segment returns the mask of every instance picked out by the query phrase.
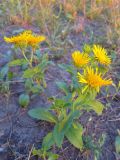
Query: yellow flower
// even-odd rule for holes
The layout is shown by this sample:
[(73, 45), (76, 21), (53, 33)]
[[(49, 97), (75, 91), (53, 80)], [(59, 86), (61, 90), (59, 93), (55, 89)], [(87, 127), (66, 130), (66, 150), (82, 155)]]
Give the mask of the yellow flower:
[(96, 58), (99, 62), (100, 63), (104, 65), (109, 65), (111, 62), (111, 60), (109, 56), (107, 55), (107, 51), (105, 49), (98, 45), (93, 45), (93, 52)]
[(28, 38), (29, 38), (32, 33), (31, 31), (25, 31), (19, 34), (20, 35), (13, 36), (9, 38), (10, 37), (4, 37), (4, 40), (8, 43), (14, 43), (12, 44), (18, 45), (25, 44), (26, 43)]
[(87, 54), (81, 53), (79, 52), (81, 51), (74, 51), (72, 54), (72, 58), (76, 67), (82, 67), (88, 64), (90, 59)]
[(5, 37), (4, 36), (4, 40), (8, 43), (12, 43), (17, 46), (20, 47), (24, 47), (25, 45), (25, 47), (29, 46), (34, 47), (34, 48), (38, 46), (38, 44), (45, 40), (46, 39), (45, 36), (35, 35), (33, 35), (32, 31), (26, 30), (28, 31), (25, 31), (15, 36), (9, 37), (11, 38)]
[(98, 68), (96, 68), (95, 72), (94, 69), (90, 68), (92, 67), (87, 67), (88, 68), (84, 69), (84, 72), (82, 76), (78, 71), (78, 81), (81, 83), (86, 84), (86, 85), (82, 91), (84, 92), (85, 91), (88, 89), (90, 89), (92, 92), (92, 90), (96, 90), (98, 93), (100, 89), (103, 85), (104, 86), (111, 85), (112, 84), (112, 80), (110, 79), (103, 79), (103, 77), (101, 73), (98, 73)]
[(44, 41), (45, 41), (46, 37), (44, 36), (31, 35), (28, 40), (28, 45), (33, 46), (31, 47), (36, 48), (38, 45), (40, 43)]

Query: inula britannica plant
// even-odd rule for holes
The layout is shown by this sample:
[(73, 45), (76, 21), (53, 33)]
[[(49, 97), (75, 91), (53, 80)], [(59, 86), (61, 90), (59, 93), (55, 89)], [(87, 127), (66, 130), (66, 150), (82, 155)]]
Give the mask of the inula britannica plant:
[[(45, 36), (41, 36), (33, 34), (32, 31), (26, 30), (28, 31), (25, 31), (21, 33), (20, 34), (9, 38), (10, 37), (4, 37), (4, 40), (8, 43), (12, 43), (12, 44), (16, 46), (14, 47), (20, 48), (21, 51), (25, 59), (29, 64), (32, 68), (32, 65), (33, 55), (36, 50), (39, 46), (39, 42), (40, 43), (46, 40)], [(31, 56), (28, 58), (26, 57), (25, 52), (28, 47), (31, 47)]]
[[(11, 60), (8, 64), (8, 65), (10, 68), (14, 66), (15, 67), (19, 66), (22, 70), (22, 74), (19, 74), (19, 75), (24, 83), (25, 85), (25, 95), (22, 96), (21, 95), (19, 101), (21, 106), (26, 105), (24, 104), (28, 105), (28, 99), (29, 99), (27, 94), (32, 94), (30, 93), (36, 94), (41, 92), (46, 85), (45, 79), (44, 77), (44, 73), (48, 64), (48, 56), (45, 52), (43, 55), (40, 53), (40, 44), (46, 40), (46, 37), (43, 35), (38, 35), (34, 33), (30, 30), (26, 30), (21, 33), (17, 35), (10, 37), (4, 37), (5, 42), (12, 44), (16, 53), (17, 58)], [(25, 97), (27, 97), (26, 100), (26, 104), (25, 101)], [(24, 100), (21, 98), (22, 97), (24, 97)]]
[[(42, 151), (46, 151), (50, 149), (54, 145), (59, 146), (57, 147), (62, 147), (63, 141), (66, 136), (69, 142), (73, 144), (78, 149), (82, 150), (85, 148), (83, 138), (85, 130), (79, 121), (79, 119), (85, 109), (88, 112), (92, 110), (96, 112), (100, 116), (105, 106), (101, 102), (97, 100), (97, 93), (101, 92), (102, 87), (109, 87), (112, 83), (112, 79), (108, 76), (107, 72), (109, 71), (109, 67), (111, 63), (111, 59), (108, 55), (106, 49), (105, 49), (98, 45), (88, 46), (90, 45), (85, 45), (82, 52), (77, 50), (71, 54), (72, 58), (72, 63), (69, 65), (64, 64), (58, 65), (63, 69), (70, 73), (71, 77), (71, 83), (68, 84), (64, 82), (57, 82), (58, 86), (64, 94), (64, 96), (60, 98), (53, 98), (53, 102), (51, 106), (47, 109), (40, 106), (42, 108), (33, 109), (29, 111), (29, 115), (34, 118), (42, 120), (47, 121), (54, 124), (54, 130), (47, 134), (43, 141), (42, 148), (38, 152)], [(38, 150), (35, 150), (36, 155)]]
[(30, 160), (111, 160), (120, 159), (120, 112), (120, 45), (120, 0), (0, 0), (0, 66), (0, 159), (5, 160), (15, 160), (19, 159)]

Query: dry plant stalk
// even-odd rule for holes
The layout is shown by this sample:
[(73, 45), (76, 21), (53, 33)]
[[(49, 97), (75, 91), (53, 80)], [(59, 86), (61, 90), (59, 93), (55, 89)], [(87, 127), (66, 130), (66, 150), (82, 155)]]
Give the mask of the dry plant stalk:
[(63, 6), (65, 14), (70, 13), (72, 16), (74, 21), (76, 19), (78, 15), (78, 11), (82, 10), (80, 11), (82, 11), (84, 16), (86, 15), (86, 0), (79, 0), (81, 1), (77, 0), (63, 0)]
[(53, 22), (54, 10), (53, 11), (54, 3), (56, 1), (52, 0), (51, 1), (49, 0), (37, 0), (37, 1), (36, 5), (38, 14), (37, 17), (37, 21), (39, 21), (41, 29), (43, 32), (47, 32), (48, 36), (50, 34), (49, 31), (50, 33), (50, 29), (51, 25), (55, 22)]
[(71, 2), (66, 0), (63, 1), (63, 6), (65, 14), (69, 14), (68, 13), (72, 15), (73, 19), (76, 19), (77, 14), (76, 7), (72, 1)]
[(75, 32), (77, 34), (84, 31), (85, 25), (85, 18), (82, 16), (77, 16), (76, 20), (75, 20), (73, 29)]
[[(100, 0), (102, 1), (96, 0), (91, 0), (91, 4), (90, 13), (91, 14), (95, 15), (94, 14), (100, 15), (100, 14), (104, 16), (107, 16), (107, 20), (108, 19), (111, 24), (112, 22), (112, 25), (116, 28), (120, 27), (120, 1), (118, 0)], [(108, 13), (108, 15), (105, 14), (107, 13), (102, 14), (104, 13), (101, 13), (106, 10)]]
[(112, 21), (111, 21), (115, 28), (116, 28), (120, 27), (120, 1), (118, 0), (111, 0), (111, 6), (110, 4), (109, 9), (111, 10), (110, 14), (111, 12), (110, 16), (112, 17), (110, 17)]

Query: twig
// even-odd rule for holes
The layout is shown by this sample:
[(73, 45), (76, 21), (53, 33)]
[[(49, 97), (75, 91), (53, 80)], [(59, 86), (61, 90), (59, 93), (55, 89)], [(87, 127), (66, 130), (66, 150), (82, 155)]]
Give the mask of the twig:
[(33, 147), (34, 149), (34, 144), (33, 144), (30, 151), (28, 156), (28, 160), (30, 160), (30, 158), (32, 153)]
[(107, 98), (114, 97), (118, 95), (118, 93), (113, 94), (108, 96), (106, 96), (99, 98), (97, 99), (100, 100)]
[(107, 121), (114, 121), (112, 122), (116, 121), (120, 121), (120, 118), (116, 118), (118, 119), (111, 119)]
[(20, 159), (26, 157), (24, 156), (26, 155), (22, 155), (18, 157), (14, 160), (22, 160)]

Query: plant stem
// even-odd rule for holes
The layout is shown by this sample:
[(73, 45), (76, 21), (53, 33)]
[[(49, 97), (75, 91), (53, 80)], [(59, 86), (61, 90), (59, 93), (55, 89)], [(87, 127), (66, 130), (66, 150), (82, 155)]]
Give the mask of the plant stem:
[(22, 53), (25, 59), (29, 64), (32, 69), (32, 64), (26, 56), (25, 53), (24, 49), (23, 51), (22, 49)]
[(33, 61), (34, 50), (32, 49), (31, 57), (30, 60), (31, 65)]

